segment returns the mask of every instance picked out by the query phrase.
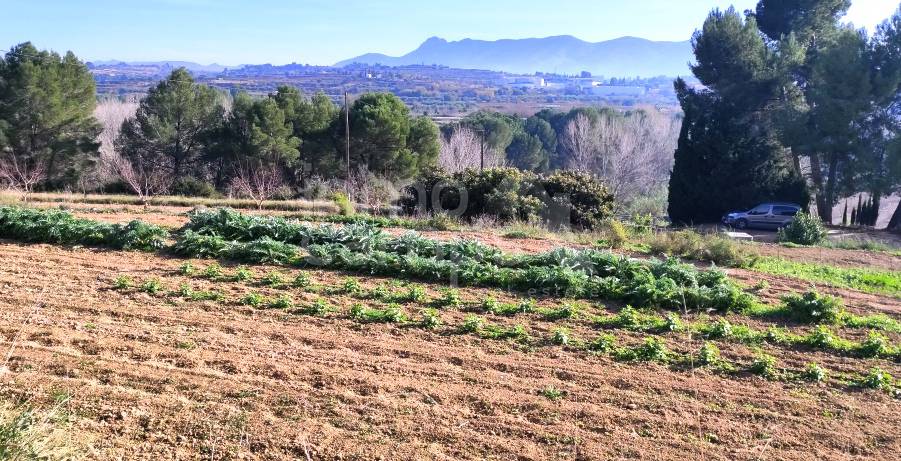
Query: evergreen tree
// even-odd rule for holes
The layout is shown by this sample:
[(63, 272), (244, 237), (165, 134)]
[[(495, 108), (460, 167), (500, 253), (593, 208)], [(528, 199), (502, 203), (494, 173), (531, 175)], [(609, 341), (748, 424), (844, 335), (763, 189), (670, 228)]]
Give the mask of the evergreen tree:
[(52, 52), (40, 51), (27, 41), (12, 48), (0, 62), (0, 155), (13, 156), (16, 163), (28, 169), (39, 168), (44, 171), (44, 188), (71, 185), (97, 158), (99, 147), (96, 140), (101, 128), (92, 115), (97, 101), (94, 80), (87, 68), (71, 51), (62, 56)]
[(781, 144), (770, 120), (768, 102), (778, 94), (779, 84), (778, 74), (773, 67), (774, 57), (761, 38), (753, 18), (745, 20), (732, 8), (724, 12), (717, 10), (711, 13), (703, 27), (692, 39), (697, 62), (691, 69), (707, 89), (692, 90), (681, 78), (674, 85), (685, 116), (680, 135), (670, 182), (669, 209), (670, 218), (677, 222), (702, 222), (718, 220), (723, 213), (735, 209), (747, 208), (765, 200), (782, 200), (808, 203), (804, 182), (791, 166), (787, 150)]
[(150, 90), (142, 100), (135, 116), (124, 123), (117, 142), (119, 153), (133, 161), (150, 162), (154, 167), (170, 172), (172, 179), (200, 176), (203, 170), (199, 163), (206, 158), (213, 145), (213, 134), (218, 133), (223, 117), (223, 108), (218, 104), (216, 91), (205, 85), (196, 84), (186, 69), (179, 68)]

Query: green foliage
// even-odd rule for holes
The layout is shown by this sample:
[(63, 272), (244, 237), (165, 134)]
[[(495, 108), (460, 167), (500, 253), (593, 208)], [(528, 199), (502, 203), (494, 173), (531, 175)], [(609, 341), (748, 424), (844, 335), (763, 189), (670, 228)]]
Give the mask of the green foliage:
[(479, 333), (485, 325), (485, 321), (484, 318), (474, 315), (468, 315), (465, 319), (461, 327), (461, 331), (465, 333)]
[(813, 382), (822, 382), (826, 381), (827, 377), (827, 373), (825, 369), (821, 366), (815, 363), (809, 363), (805, 368), (801, 375), (803, 379)]
[(341, 288), (341, 292), (349, 294), (356, 294), (361, 293), (362, 289), (357, 279), (350, 277), (346, 277), (342, 283)]
[(336, 308), (330, 305), (323, 299), (317, 298), (313, 303), (301, 310), (302, 313), (313, 316), (322, 317), (336, 311)]
[(865, 357), (878, 357), (891, 355), (896, 348), (892, 348), (889, 344), (889, 340), (882, 334), (875, 332), (870, 332), (866, 340), (860, 344), (858, 352)]
[(738, 243), (726, 237), (709, 235), (704, 236), (692, 230), (680, 230), (682, 231), (660, 232), (656, 233), (647, 238), (652, 254), (676, 256), (701, 261), (710, 261), (720, 266), (729, 267), (748, 267), (756, 260), (756, 256), (750, 251), (744, 248)]
[(275, 309), (290, 309), (294, 307), (294, 302), (291, 296), (286, 294), (282, 294), (274, 300), (269, 303), (269, 307)]
[(463, 304), (458, 290), (448, 288), (441, 291), (441, 297), (437, 298), (434, 302), (437, 306), (441, 307), (452, 308), (460, 308)]
[(218, 278), (222, 276), (222, 267), (217, 263), (212, 263), (206, 267), (202, 275), (207, 278), (214, 279)]
[(570, 331), (565, 328), (557, 328), (553, 330), (552, 337), (552, 342), (557, 345), (565, 346), (569, 345), (571, 341)]
[(154, 278), (146, 281), (145, 283), (141, 285), (140, 289), (144, 292), (151, 294), (156, 294), (162, 291), (163, 287), (160, 281)]
[(554, 401), (558, 400), (564, 397), (565, 392), (558, 389), (552, 386), (548, 386), (540, 390), (539, 394), (548, 399)]
[(628, 350), (620, 354), (620, 358), (624, 359), (644, 361), (667, 362), (669, 360), (670, 352), (665, 343), (662, 339), (653, 336), (645, 339), (644, 343), (637, 347)]
[(304, 272), (299, 272), (295, 277), (292, 282), (292, 286), (298, 288), (306, 288), (310, 286), (312, 282), (308, 274)]
[(352, 318), (362, 323), (406, 323), (408, 318), (398, 304), (389, 304), (385, 309), (367, 308), (360, 304), (355, 304), (351, 309), (350, 313)]
[(284, 277), (281, 273), (274, 271), (270, 271), (263, 278), (260, 283), (265, 286), (278, 287), (284, 284)]
[(698, 362), (704, 366), (714, 366), (718, 364), (722, 361), (719, 348), (713, 343), (705, 341), (698, 353)]
[(340, 215), (349, 217), (355, 215), (355, 209), (353, 204), (345, 193), (340, 192), (336, 192), (333, 196), (333, 200), (338, 208)]
[(789, 242), (802, 245), (815, 245), (820, 243), (826, 239), (827, 233), (826, 229), (819, 217), (814, 216), (800, 211), (790, 223), (778, 231), (777, 240), (780, 242)]
[[(123, 123), (116, 145), (123, 158), (130, 162), (136, 171), (145, 171), (173, 178), (182, 178), (193, 173), (192, 168), (211, 145), (213, 134), (221, 125), (223, 110), (217, 102), (216, 90), (208, 86), (196, 84), (188, 71), (183, 68), (175, 70), (165, 79), (150, 89), (142, 100), (135, 116)], [(161, 190), (156, 190), (136, 190), (139, 194), (148, 195)]]
[[(450, 175), (433, 171), (421, 178), (422, 187), (409, 187), (401, 201), (402, 207), (408, 212), (434, 212), (433, 203), (439, 203), (442, 210), (460, 210), (459, 215), (465, 219), (486, 215), (493, 216), (504, 222), (522, 221), (533, 222), (542, 219), (553, 224), (563, 224), (567, 223), (582, 228), (600, 228), (603, 221), (612, 215), (613, 197), (597, 179), (587, 174), (568, 171), (555, 173), (546, 177), (510, 168), (491, 168), (483, 171), (468, 170)], [(440, 190), (440, 196), (432, 200), (432, 193)], [(426, 203), (426, 210), (417, 210), (421, 203)], [(438, 184), (455, 185), (451, 187), (439, 188)], [(465, 196), (465, 208), (461, 205)], [(424, 191), (425, 197), (419, 197)]]
[(814, 291), (810, 291), (801, 295), (793, 294), (783, 297), (783, 309), (787, 312), (790, 317), (802, 322), (834, 324), (839, 322), (844, 314), (844, 309), (840, 300), (835, 297), (827, 295), (821, 295)]
[(223, 195), (218, 192), (213, 184), (191, 177), (180, 177), (173, 183), (170, 192), (173, 195), (192, 197), (219, 198)]
[(778, 370), (777, 369), (777, 362), (776, 358), (760, 351), (756, 356), (750, 367), (750, 371), (763, 377), (769, 379), (773, 379), (777, 377)]
[(901, 271), (884, 271), (865, 268), (850, 268), (833, 266), (817, 263), (796, 262), (778, 258), (764, 257), (755, 262), (751, 268), (756, 271), (777, 275), (793, 277), (812, 282), (828, 284), (833, 286), (852, 289), (870, 293), (876, 293), (901, 298)]
[[(74, 186), (84, 171), (98, 156), (97, 137), (102, 129), (93, 116), (96, 103), (95, 82), (87, 66), (70, 51), (63, 56), (54, 52), (39, 50), (28, 41), (11, 48), (0, 61), (0, 121), (0, 151), (14, 158), (18, 168), (30, 172), (44, 170), (37, 179), (45, 187)], [(27, 184), (13, 175), (7, 179), (14, 184), (8, 184), (29, 193), (35, 184)]]
[(237, 281), (248, 281), (253, 279), (253, 272), (247, 267), (242, 265), (237, 267), (234, 274), (233, 279)]
[(877, 367), (875, 367), (868, 371), (867, 375), (861, 380), (861, 385), (870, 389), (885, 390), (889, 389), (893, 386), (894, 378), (887, 372)]
[(261, 294), (252, 292), (247, 294), (240, 300), (240, 304), (249, 306), (254, 307), (259, 307), (265, 302), (265, 298)]
[(611, 334), (601, 334), (600, 336), (587, 344), (588, 350), (598, 353), (606, 353), (614, 351), (617, 347), (616, 342), (616, 338)]
[(102, 246), (126, 250), (154, 251), (162, 248), (168, 233), (160, 227), (137, 221), (133, 221), (125, 225), (103, 223), (90, 220), (77, 218), (65, 211), (49, 209), (38, 209), (15, 207), (0, 207), (0, 237), (39, 243), (75, 244), (89, 246)]
[(123, 290), (131, 288), (133, 285), (133, 281), (130, 277), (126, 276), (118, 276), (114, 281), (113, 285), (115, 290)]
[(441, 325), (442, 321), (439, 312), (435, 309), (428, 308), (421, 310), (421, 318), (420, 325), (425, 328), (430, 329), (434, 329)]
[(186, 276), (190, 276), (194, 274), (196, 270), (196, 269), (191, 262), (184, 262), (179, 268), (179, 273)]

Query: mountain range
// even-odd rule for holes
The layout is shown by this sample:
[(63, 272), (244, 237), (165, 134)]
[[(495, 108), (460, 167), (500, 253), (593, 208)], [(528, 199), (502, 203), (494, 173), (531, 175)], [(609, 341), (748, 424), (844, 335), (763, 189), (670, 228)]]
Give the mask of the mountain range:
[(689, 41), (673, 42), (653, 41), (635, 37), (624, 37), (612, 40), (592, 43), (567, 35), (542, 38), (510, 39), (491, 41), (465, 39), (458, 41), (449, 41), (436, 37), (429, 38), (415, 50), (402, 56), (394, 57), (376, 53), (369, 53), (336, 63), (339, 67), (356, 63), (371, 65), (379, 64), (388, 66), (409, 65), (442, 65), (455, 68), (492, 70), (522, 74), (541, 72), (575, 74), (585, 71), (609, 77), (639, 76), (644, 77), (685, 75), (689, 73), (688, 64), (692, 57), (692, 47)]

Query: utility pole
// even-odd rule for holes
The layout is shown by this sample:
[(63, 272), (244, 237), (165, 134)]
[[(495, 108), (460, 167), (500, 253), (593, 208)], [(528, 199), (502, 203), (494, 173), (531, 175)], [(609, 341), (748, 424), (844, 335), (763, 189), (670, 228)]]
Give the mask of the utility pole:
[(483, 171), (484, 169), (485, 164), (484, 160), (484, 146), (485, 142), (484, 129), (480, 130), (479, 129), (480, 139), (480, 171)]
[(349, 194), (349, 186), (351, 178), (350, 155), (350, 136), (349, 115), (348, 92), (346, 91), (344, 92), (345, 112), (345, 126), (346, 156), (346, 178)]

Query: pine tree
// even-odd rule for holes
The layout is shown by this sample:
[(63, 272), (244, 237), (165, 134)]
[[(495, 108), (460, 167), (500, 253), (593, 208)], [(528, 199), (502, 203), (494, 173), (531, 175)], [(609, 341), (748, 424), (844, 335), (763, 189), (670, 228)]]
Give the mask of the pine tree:
[(96, 141), (101, 128), (93, 116), (96, 101), (95, 82), (86, 65), (70, 52), (62, 56), (54, 52), (40, 51), (27, 41), (12, 48), (0, 62), (0, 123), (6, 151), (15, 158), (16, 162), (30, 169), (40, 165), (44, 173), (43, 184), (45, 188), (69, 185), (76, 181), (86, 167), (97, 159), (99, 146)]

